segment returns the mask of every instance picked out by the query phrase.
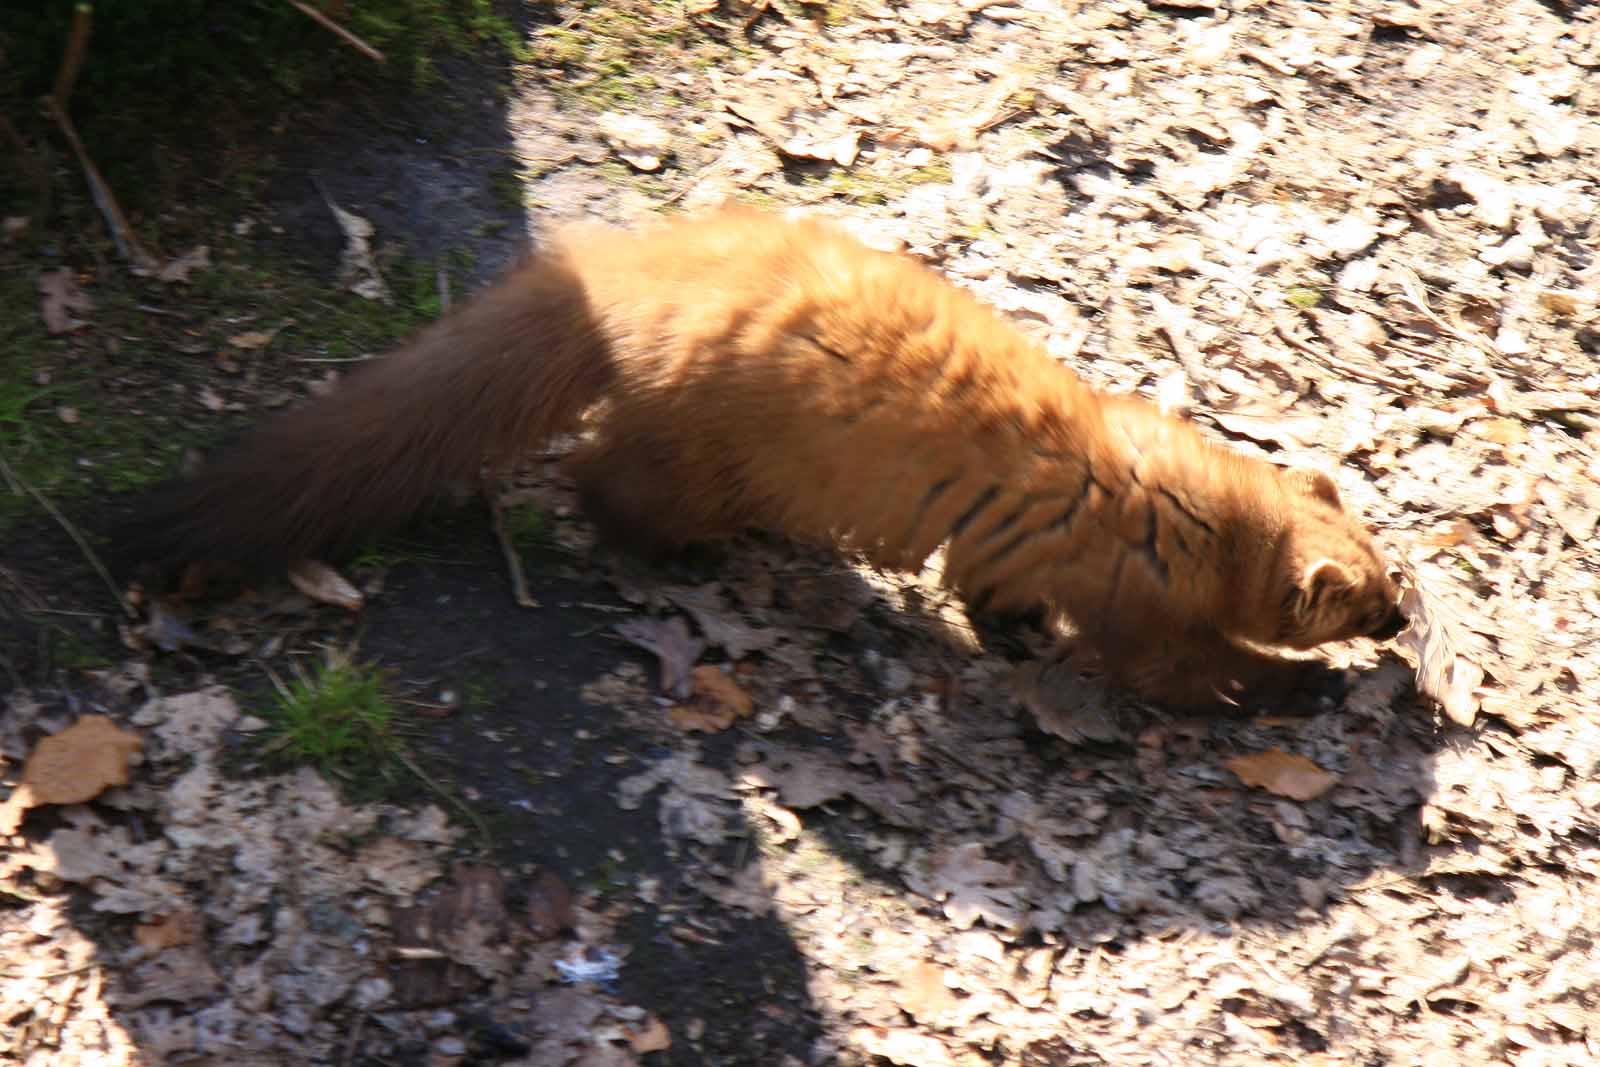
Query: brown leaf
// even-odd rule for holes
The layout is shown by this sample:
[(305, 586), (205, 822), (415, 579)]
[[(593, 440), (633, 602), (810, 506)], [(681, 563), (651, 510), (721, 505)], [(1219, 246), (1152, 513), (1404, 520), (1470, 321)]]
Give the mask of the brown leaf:
[(671, 1047), (671, 1036), (667, 1026), (658, 1018), (651, 1014), (647, 1019), (644, 1025), (637, 1029), (630, 1028), (626, 1029), (629, 1043), (633, 1051), (640, 1054), (666, 1050)]
[(58, 334), (67, 332), (81, 325), (80, 321), (73, 317), (73, 312), (87, 312), (93, 308), (92, 300), (79, 288), (70, 270), (65, 267), (40, 274), (37, 284), (41, 297), (41, 316), (49, 333)]
[(307, 559), (298, 561), (290, 566), (287, 573), (291, 583), (298, 591), (314, 600), (353, 611), (359, 610), (364, 604), (363, 594), (332, 567), (319, 561)]
[(1338, 783), (1338, 777), (1323, 770), (1307, 758), (1275, 748), (1266, 751), (1244, 755), (1225, 761), (1224, 765), (1249, 786), (1264, 789), (1272, 794), (1300, 801), (1309, 800), (1321, 795)]
[(134, 934), (136, 942), (148, 952), (157, 952), (170, 947), (199, 943), (204, 936), (204, 917), (193, 908), (184, 908), (170, 914), (136, 926)]
[(270, 331), (248, 331), (233, 336), (228, 339), (230, 344), (237, 348), (248, 350), (258, 349), (265, 346), (276, 336), (277, 330)]
[(924, 961), (914, 964), (905, 971), (896, 982), (893, 993), (896, 1004), (911, 1017), (926, 1026), (938, 1026), (942, 1016), (956, 1005), (956, 998), (946, 984), (944, 968), (935, 963)]
[(572, 928), (576, 920), (571, 890), (558, 875), (548, 870), (541, 873), (529, 890), (526, 904), (529, 929), (538, 940), (549, 940)]
[(722, 583), (713, 582), (697, 587), (669, 587), (663, 591), (667, 598), (691, 615), (708, 642), (723, 649), (732, 660), (741, 660), (753, 651), (769, 648), (775, 641), (778, 635), (771, 629), (758, 629), (744, 622), (737, 611), (729, 608), (725, 600)]
[(127, 784), (130, 757), (142, 747), (141, 736), (122, 729), (103, 715), (89, 715), (56, 734), (41, 740), (24, 765), (21, 784), (0, 807), (0, 834), (13, 833), (27, 810), (45, 804), (72, 804), (86, 802), (110, 787)]
[(171, 260), (158, 271), (157, 279), (166, 283), (180, 283), (189, 281), (192, 272), (210, 267), (209, 248), (205, 245), (200, 245)]
[(1425, 695), (1437, 702), (1451, 720), (1463, 726), (1472, 726), (1483, 695), (1481, 687), (1486, 675), (1482, 667), (1461, 653), (1463, 646), (1462, 629), (1442, 600), (1421, 588), (1412, 572), (1405, 572), (1402, 577), (1401, 611), (1409, 621), (1408, 627), (1396, 639), (1397, 646), (1412, 652), (1417, 656), (1417, 688)]
[(719, 732), (726, 729), (739, 719), (749, 716), (753, 710), (753, 699), (720, 668), (710, 665), (703, 665), (693, 670), (690, 677), (691, 703), (674, 707), (668, 715), (678, 728), (686, 731)]
[(614, 626), (614, 630), (627, 641), (656, 655), (660, 664), (660, 688), (664, 693), (681, 698), (689, 697), (688, 677), (695, 662), (706, 648), (706, 641), (691, 635), (687, 622), (679, 615), (666, 620), (646, 618), (629, 619)]
[(890, 1028), (861, 1026), (850, 1031), (849, 1038), (852, 1048), (906, 1067), (954, 1067), (957, 1061), (946, 1044), (935, 1036), (908, 1028)]
[(1127, 733), (1121, 727), (1107, 702), (1105, 686), (1084, 674), (1072, 660), (1056, 662), (1036, 660), (1017, 667), (1010, 680), (1010, 687), (1014, 698), (1032, 713), (1041, 729), (1075, 745), (1091, 742), (1109, 743), (1129, 740)]
[(39, 803), (63, 804), (80, 803), (91, 799), (108, 787), (127, 784), (129, 758), (142, 747), (142, 739), (137, 734), (124, 730), (103, 715), (89, 715), (56, 734), (41, 740), (24, 766), (22, 782), (30, 786)]

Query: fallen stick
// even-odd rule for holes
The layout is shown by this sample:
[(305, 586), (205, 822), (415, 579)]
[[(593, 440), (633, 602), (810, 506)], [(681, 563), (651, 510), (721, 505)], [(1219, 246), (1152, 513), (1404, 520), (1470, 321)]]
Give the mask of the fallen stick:
[(307, 16), (377, 62), (387, 62), (384, 54), (326, 15), (300, 0), (287, 0), (290, 4)]

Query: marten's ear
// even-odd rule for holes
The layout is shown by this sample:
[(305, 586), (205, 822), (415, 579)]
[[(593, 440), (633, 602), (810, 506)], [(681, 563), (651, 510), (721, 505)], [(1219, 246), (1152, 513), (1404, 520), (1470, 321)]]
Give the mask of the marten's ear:
[(1312, 468), (1291, 468), (1285, 472), (1290, 484), (1300, 491), (1342, 510), (1342, 503), (1335, 483), (1325, 472)]
[(1295, 610), (1300, 617), (1307, 618), (1314, 616), (1332, 601), (1347, 595), (1356, 588), (1357, 578), (1347, 567), (1331, 559), (1323, 558), (1308, 565), (1302, 573), (1298, 589), (1300, 594), (1295, 599)]

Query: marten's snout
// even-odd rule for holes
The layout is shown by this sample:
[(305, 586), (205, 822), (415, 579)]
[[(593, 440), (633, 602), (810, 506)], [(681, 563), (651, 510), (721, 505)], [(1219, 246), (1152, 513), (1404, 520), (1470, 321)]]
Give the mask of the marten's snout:
[(1408, 620), (1401, 612), (1397, 606), (1392, 606), (1384, 619), (1368, 635), (1375, 640), (1386, 641), (1395, 638), (1407, 624)]

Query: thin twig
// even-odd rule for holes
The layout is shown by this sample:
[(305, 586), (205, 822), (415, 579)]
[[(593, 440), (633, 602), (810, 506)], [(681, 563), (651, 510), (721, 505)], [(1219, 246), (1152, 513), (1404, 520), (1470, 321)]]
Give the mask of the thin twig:
[(519, 606), (527, 608), (539, 608), (540, 604), (529, 592), (520, 556), (512, 542), (506, 529), (503, 509), (492, 490), (485, 490), (485, 496), (492, 513), (494, 530), (506, 562), (512, 584), (514, 597)]
[(351, 1062), (367, 1018), (367, 1012), (363, 1011), (357, 1018), (352, 1028), (342, 1054), (341, 1061), (342, 1067), (347, 1067)]
[(153, 272), (159, 267), (156, 261), (143, 247), (134, 235), (113, 192), (90, 158), (64, 108), (56, 100), (51, 100), (49, 106), (55, 120), (77, 156), (97, 206), (105, 219), (119, 253), (142, 271)]
[(113, 599), (130, 618), (137, 618), (137, 613), (121, 594), (116, 583), (86, 540), (72, 523), (41, 493), (32, 485), (22, 480), (8, 462), (4, 447), (0, 444), (0, 472), (10, 481), (19, 486), (39, 504), (65, 531), (76, 544), (88, 562), (104, 582)]
[(92, 4), (81, 2), (75, 5), (73, 22), (52, 95), (56, 105), (64, 109), (73, 89), (85, 56), (92, 17)]
[(1412, 383), (1380, 372), (1367, 369), (1321, 350), (1299, 338), (1281, 322), (1274, 322), (1274, 331), (1289, 346), (1334, 369), (1369, 382), (1400, 390), (1409, 389)]
[(492, 839), (489, 829), (479, 814), (453, 794), (446, 790), (431, 778), (425, 771), (403, 752), (397, 750), (392, 753), (394, 757), (440, 797), (463, 813), (475, 827), (486, 850), (492, 847)]
[(290, 4), (307, 16), (338, 36), (376, 62), (386, 62), (386, 57), (382, 52), (367, 43), (358, 36), (324, 14), (300, 0), (289, 0)]
[(89, 156), (67, 112), (67, 105), (85, 56), (92, 15), (92, 5), (80, 2), (75, 8), (73, 24), (58, 73), (53, 93), (47, 102), (47, 108), (71, 146), (80, 163), (94, 199), (107, 223), (119, 253), (141, 270), (154, 271), (156, 262), (143, 248), (134, 235), (111, 189)]

